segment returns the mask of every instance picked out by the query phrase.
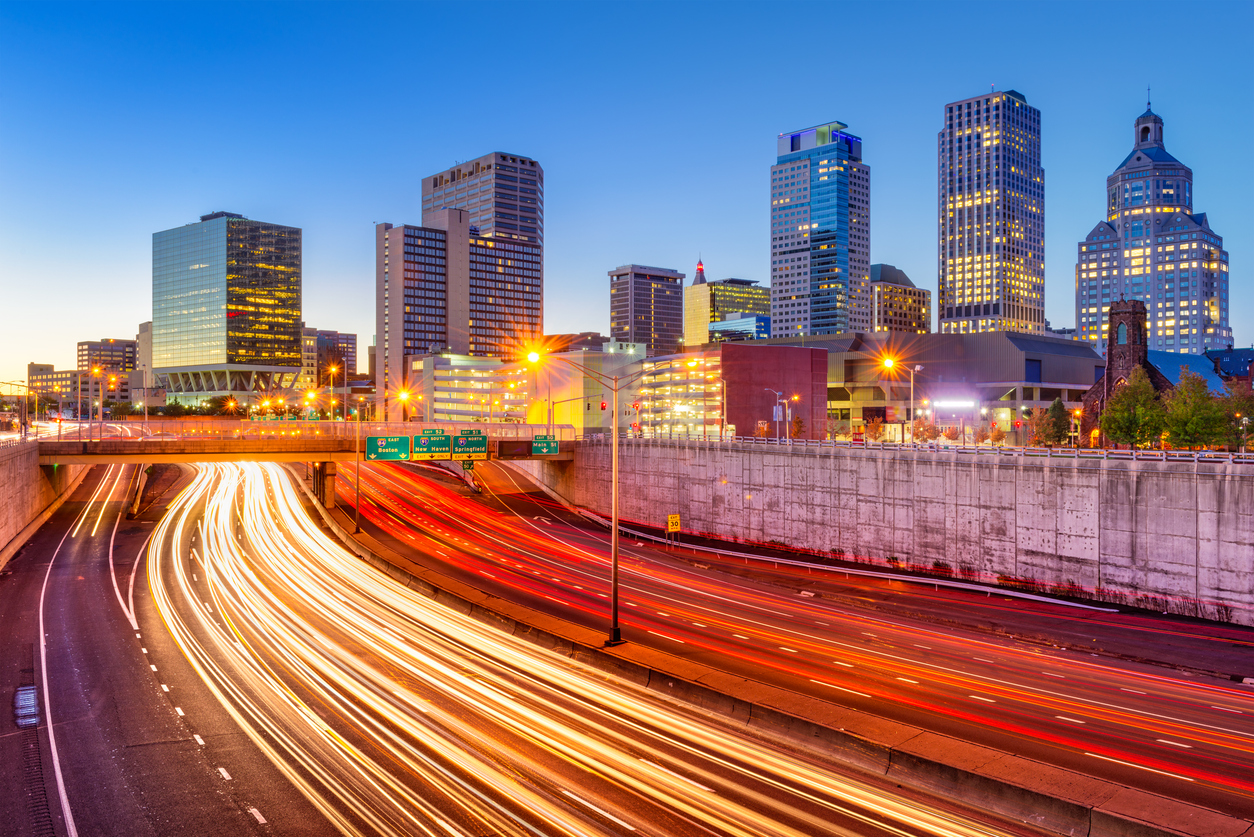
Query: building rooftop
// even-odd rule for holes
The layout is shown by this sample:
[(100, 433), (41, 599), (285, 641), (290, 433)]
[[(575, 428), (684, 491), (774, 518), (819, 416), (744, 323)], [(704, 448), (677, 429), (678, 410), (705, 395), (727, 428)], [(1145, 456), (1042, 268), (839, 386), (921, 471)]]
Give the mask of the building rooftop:
[(1182, 353), (1150, 350), (1147, 354), (1147, 360), (1175, 385), (1179, 384), (1185, 369), (1202, 376), (1211, 392), (1217, 394), (1225, 394), (1227, 390), (1224, 381), (1214, 369), (1213, 363), (1208, 356)]
[(882, 282), (912, 288), (917, 287), (903, 271), (892, 265), (884, 264), (872, 264), (870, 268), (870, 279), (871, 283)]

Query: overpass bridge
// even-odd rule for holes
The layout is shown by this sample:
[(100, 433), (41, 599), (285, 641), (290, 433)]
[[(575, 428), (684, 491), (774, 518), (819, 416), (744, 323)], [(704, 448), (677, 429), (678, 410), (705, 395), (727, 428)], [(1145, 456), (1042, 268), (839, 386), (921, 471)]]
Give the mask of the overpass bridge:
[[(488, 437), (488, 459), (517, 459), (572, 460), (574, 455), (574, 428), (568, 425), (531, 425), (508, 423), (467, 423), (379, 422), (203, 420), (177, 420), (83, 423), (61, 428), (61, 434), (43, 433), (37, 437), (39, 465), (69, 465), (239, 462), (246, 461), (299, 462), (350, 462), (365, 458), (367, 436), (420, 436), (425, 431), (441, 431), (453, 437), (470, 429)], [(531, 441), (541, 435), (552, 435), (558, 440), (558, 454), (532, 455)]]

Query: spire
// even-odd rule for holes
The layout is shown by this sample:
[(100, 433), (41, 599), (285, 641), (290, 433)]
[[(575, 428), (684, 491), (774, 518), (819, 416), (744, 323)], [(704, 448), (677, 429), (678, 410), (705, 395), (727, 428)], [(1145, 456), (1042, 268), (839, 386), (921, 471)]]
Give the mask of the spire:
[(706, 282), (703, 263), (701, 259), (699, 258), (696, 269), (696, 272), (693, 283), (694, 285), (701, 284), (705, 284)]

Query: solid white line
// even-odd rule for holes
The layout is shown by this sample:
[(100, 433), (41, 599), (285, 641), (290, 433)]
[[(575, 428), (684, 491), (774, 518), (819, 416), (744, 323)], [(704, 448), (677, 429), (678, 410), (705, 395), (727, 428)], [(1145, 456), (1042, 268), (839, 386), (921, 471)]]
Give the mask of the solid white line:
[(701, 789), (713, 793), (712, 789), (701, 784), (696, 781), (648, 760), (642, 758), (640, 761), (654, 768), (674, 777), (687, 782)]
[(1192, 782), (1196, 781), (1192, 778), (1160, 770), (1129, 762), (1103, 756), (1096, 754), (1085, 752), (1085, 755), (1115, 763), (1124, 765)]
[(138, 630), (138, 625), (134, 616), (123, 600), (118, 586), (114, 562), (114, 545), (117, 531), (121, 520), (125, 513), (125, 505), (119, 512), (113, 528), (109, 543), (109, 565), (111, 580), (119, 606), (130, 623), (132, 630)]
[(120, 466), (118, 474), (104, 499), (101, 503), (101, 508), (96, 522), (91, 533), (92, 537), (96, 534), (104, 513), (112, 499), (113, 493), (125, 470), (125, 466)]
[(128, 604), (129, 610), (132, 615), (135, 613), (134, 598), (134, 582), (138, 564), (144, 554), (145, 550), (152, 535), (151, 531), (146, 538), (133, 564), (130, 576), (128, 595)]
[[(47, 633), (45, 628), (44, 605), (48, 583), (53, 565), (65, 541), (78, 526), (68, 528), (49, 562), (41, 590), (39, 605), (39, 625), (41, 668), (44, 698), (44, 710), (57, 788), (68, 837), (77, 837), (78, 833), (68, 799), (55, 738), (55, 725), (53, 720), (47, 668)], [(90, 507), (90, 500), (80, 513), (78, 527), (85, 518)], [(106, 471), (105, 480), (109, 477)]]
[(811, 679), (810, 682), (825, 686), (833, 689), (858, 695), (867, 698), (871, 698), (871, 696), (867, 694), (835, 685), (822, 681)]
[(562, 790), (563, 794), (579, 802), (588, 808), (598, 813), (617, 824), (631, 831), (636, 831), (636, 828), (587, 801), (566, 790)]
[(112, 470), (113, 466), (110, 466), (100, 484), (89, 500), (80, 516), (77, 524), (73, 530), (73, 534), (76, 536), (79, 529), (86, 518), (88, 510), (91, 504), (102, 489), (107, 481)]

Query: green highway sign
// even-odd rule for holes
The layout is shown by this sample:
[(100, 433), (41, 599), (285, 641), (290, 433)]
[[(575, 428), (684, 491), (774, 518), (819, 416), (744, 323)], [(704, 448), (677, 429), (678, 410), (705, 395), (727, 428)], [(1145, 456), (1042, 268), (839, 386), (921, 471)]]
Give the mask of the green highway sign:
[(452, 452), (451, 457), (453, 461), (488, 460), (487, 437), (481, 434), (474, 435), (464, 434), (452, 438)]
[(474, 435), (483, 435), (483, 431), (478, 429), (463, 429), (460, 434), (469, 436)]
[(438, 460), (449, 460), (451, 451), (451, 437), (447, 435), (426, 434), (414, 438), (413, 459), (417, 461)]
[(472, 461), (466, 460), (462, 462), (462, 466), (464, 471), (474, 471), (474, 462)]
[(366, 441), (366, 461), (409, 461), (411, 452), (411, 437), (405, 436), (367, 436)]
[(554, 441), (557, 437), (554, 435), (537, 434), (533, 437), (535, 441)]
[(431, 429), (424, 429), (421, 431), (421, 435), (448, 435), (440, 428), (435, 428)]
[(557, 454), (559, 451), (559, 444), (554, 435), (537, 435), (532, 439), (531, 451), (532, 455), (546, 455)]

